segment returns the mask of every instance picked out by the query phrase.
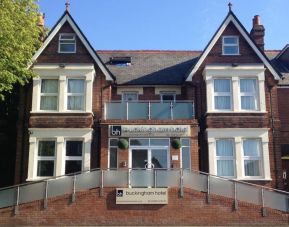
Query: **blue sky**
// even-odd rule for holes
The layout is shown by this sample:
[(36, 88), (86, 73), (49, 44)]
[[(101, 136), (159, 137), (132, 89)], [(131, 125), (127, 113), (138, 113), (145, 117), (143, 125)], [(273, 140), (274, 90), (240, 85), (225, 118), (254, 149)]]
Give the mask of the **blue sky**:
[[(210, 39), (227, 14), (228, 10), (228, 0), (70, 0), (70, 12), (77, 23), (95, 49), (100, 50), (132, 50), (136, 49), (141, 50), (203, 50)], [(289, 0), (231, 0), (234, 12), (245, 27), (249, 32), (251, 29), (253, 16), (257, 14), (261, 16), (261, 20), (266, 29), (265, 44), (265, 49), (282, 49), (289, 41)], [(40, 10), (46, 14), (46, 26), (50, 28), (54, 25), (65, 9), (65, 4), (66, 0), (39, 0)]]

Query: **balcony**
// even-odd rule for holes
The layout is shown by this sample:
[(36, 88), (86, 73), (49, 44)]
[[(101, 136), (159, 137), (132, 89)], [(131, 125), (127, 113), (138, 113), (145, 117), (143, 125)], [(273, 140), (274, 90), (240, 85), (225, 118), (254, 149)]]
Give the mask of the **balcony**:
[(118, 120), (167, 120), (188, 119), (194, 119), (194, 108), (193, 101), (181, 101), (171, 102), (149, 101), (140, 101), (130, 102), (114, 101), (105, 103), (104, 115), (104, 119), (107, 120), (117, 119)]

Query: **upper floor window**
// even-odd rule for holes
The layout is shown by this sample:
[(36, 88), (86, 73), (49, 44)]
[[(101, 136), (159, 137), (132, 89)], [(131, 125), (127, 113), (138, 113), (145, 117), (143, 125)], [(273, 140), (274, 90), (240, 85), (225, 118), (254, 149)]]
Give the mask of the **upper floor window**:
[(230, 110), (232, 109), (231, 104), (231, 99), (232, 101), (231, 95), (232, 97), (231, 80), (229, 79), (214, 79), (214, 108), (217, 110)]
[(176, 100), (176, 93), (174, 92), (161, 92), (160, 95), (161, 101), (164, 102), (175, 102)]
[(83, 110), (84, 108), (84, 83), (85, 83), (84, 79), (68, 79), (67, 88), (67, 110)]
[(75, 34), (68, 33), (64, 33), (59, 35), (59, 48), (58, 52), (61, 53), (75, 53), (76, 51), (76, 38)]
[(222, 43), (222, 50), (223, 55), (239, 55), (239, 37), (237, 36), (223, 36)]
[(137, 101), (138, 99), (138, 93), (136, 92), (123, 92), (122, 95), (122, 101), (127, 102), (133, 101)]
[(40, 106), (40, 110), (57, 110), (58, 108), (58, 80), (52, 79), (42, 79), (41, 82)]
[(244, 110), (257, 110), (257, 80), (255, 79), (249, 78), (251, 79), (240, 79), (240, 87), (241, 105), (241, 109)]

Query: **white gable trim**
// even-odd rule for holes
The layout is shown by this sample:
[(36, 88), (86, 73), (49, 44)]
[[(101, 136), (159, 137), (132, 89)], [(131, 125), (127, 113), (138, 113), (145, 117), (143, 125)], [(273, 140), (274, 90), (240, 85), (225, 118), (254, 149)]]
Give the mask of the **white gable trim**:
[[(93, 49), (90, 46), (85, 39), (80, 31), (77, 27), (76, 25), (67, 14), (66, 14), (55, 27), (48, 37), (46, 39), (43, 44), (37, 51), (32, 58), (32, 63), (34, 63), (47, 46), (55, 36), (66, 21), (68, 22), (81, 41), (92, 57), (104, 74), (106, 78), (106, 80), (108, 80), (112, 81), (113, 79), (100, 60)], [(31, 67), (31, 66), (32, 65), (28, 66)]]
[(232, 15), (229, 15), (211, 41), (201, 56), (197, 63), (192, 70), (186, 80), (187, 81), (191, 81), (193, 76), (199, 68), (217, 41), (220, 37), (223, 32), (230, 22), (234, 22), (233, 23), (244, 38), (262, 61), (272, 74), (276, 80), (280, 80), (280, 76), (278, 74), (273, 68), (266, 58), (263, 55), (252, 41), (250, 38), (240, 25), (235, 19)]

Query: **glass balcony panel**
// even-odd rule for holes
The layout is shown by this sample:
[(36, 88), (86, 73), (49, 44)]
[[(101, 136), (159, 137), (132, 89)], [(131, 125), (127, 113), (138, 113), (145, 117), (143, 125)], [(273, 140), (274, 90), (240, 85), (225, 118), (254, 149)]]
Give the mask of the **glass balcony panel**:
[(131, 173), (131, 186), (134, 187), (145, 187), (154, 186), (154, 174), (153, 170), (132, 170)]
[(156, 177), (157, 177), (156, 181), (157, 187), (179, 187), (180, 183), (180, 171), (176, 170), (155, 170), (156, 172)]
[(73, 191), (73, 178), (71, 175), (70, 177), (66, 176), (66, 177), (56, 179), (48, 181), (48, 198), (53, 197), (70, 193)]
[(267, 207), (280, 210), (286, 212), (288, 212), (288, 199), (289, 199), (288, 195), (272, 191), (266, 190), (264, 190), (264, 203), (265, 207)]
[(127, 107), (125, 102), (121, 102), (119, 103), (106, 103), (106, 119), (125, 119), (127, 118), (126, 113), (126, 109)]
[(76, 176), (76, 180), (75, 184), (76, 188), (77, 191), (81, 190), (94, 188), (102, 186), (101, 185), (101, 172), (100, 170), (98, 171), (88, 172), (77, 175)]
[(151, 103), (151, 119), (171, 119), (171, 112), (170, 103)]
[(192, 103), (181, 103), (175, 102), (177, 103), (173, 103), (173, 119), (192, 119), (193, 113), (193, 108)]
[(104, 171), (104, 176), (103, 180), (104, 187), (127, 187), (128, 183), (128, 170), (108, 170)]
[(25, 203), (37, 200), (40, 200), (45, 198), (45, 187), (46, 183), (44, 182), (38, 182), (40, 183), (36, 183), (22, 186), (20, 188), (19, 203)]
[(184, 170), (183, 173), (183, 177), (184, 187), (190, 188), (193, 189), (204, 192), (207, 192), (207, 175), (196, 173), (189, 170)]
[(9, 206), (14, 206), (12, 205), (16, 204), (16, 198), (17, 188), (11, 188), (9, 189), (5, 189), (0, 191), (0, 208), (8, 207)]
[(132, 120), (137, 119), (148, 119), (148, 103), (129, 102), (128, 102), (128, 119)]
[(237, 183), (237, 198), (238, 200), (259, 205), (261, 204), (261, 189), (248, 185), (240, 183)]
[(214, 177), (210, 177), (210, 189), (212, 194), (220, 195), (226, 197), (233, 198), (234, 196), (234, 187), (233, 182), (231, 182), (227, 180), (220, 178)]

